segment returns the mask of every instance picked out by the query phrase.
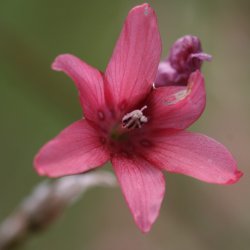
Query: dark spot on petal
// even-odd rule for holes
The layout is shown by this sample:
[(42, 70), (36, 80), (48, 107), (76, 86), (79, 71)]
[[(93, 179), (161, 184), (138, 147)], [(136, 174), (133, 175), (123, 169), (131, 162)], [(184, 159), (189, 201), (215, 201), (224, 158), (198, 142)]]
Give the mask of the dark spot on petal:
[(105, 120), (105, 116), (103, 112), (99, 110), (98, 113), (98, 117), (101, 121)]
[(114, 109), (115, 108), (109, 108), (110, 113), (110, 117), (114, 119), (116, 118), (116, 113)]
[(142, 139), (140, 142), (143, 147), (151, 147), (152, 145), (152, 144), (149, 140), (145, 139)]
[(121, 154), (123, 157), (128, 158), (129, 158), (129, 153), (125, 151), (122, 151)]
[(100, 137), (100, 140), (101, 144), (106, 144), (107, 141), (106, 138), (102, 137)]
[(118, 106), (120, 111), (122, 112), (125, 111), (125, 110), (127, 106), (127, 101), (123, 100), (125, 101), (120, 102)]

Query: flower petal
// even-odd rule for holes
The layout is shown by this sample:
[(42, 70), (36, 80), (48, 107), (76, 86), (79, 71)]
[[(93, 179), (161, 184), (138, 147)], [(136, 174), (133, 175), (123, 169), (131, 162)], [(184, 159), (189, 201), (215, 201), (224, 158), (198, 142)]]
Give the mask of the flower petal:
[(156, 128), (166, 128), (183, 129), (189, 126), (199, 118), (203, 111), (205, 107), (206, 101), (206, 94), (205, 90), (204, 79), (200, 71), (197, 70), (196, 72), (192, 73), (189, 79), (187, 86), (174, 86), (162, 87), (158, 88), (152, 92), (148, 104), (148, 110), (151, 114), (150, 121), (152, 127)]
[(122, 156), (116, 156), (111, 159), (116, 174), (120, 184), (127, 203), (130, 209), (136, 223), (140, 230), (144, 232), (148, 232), (156, 219), (159, 213), (160, 207), (164, 196), (165, 188), (165, 181), (164, 176), (160, 170), (154, 167), (147, 162), (142, 158), (130, 158)]
[(104, 141), (88, 123), (86, 120), (81, 120), (74, 123), (61, 132), (59, 135), (43, 146), (36, 156), (34, 162), (35, 168), (40, 175), (46, 175), (50, 177), (55, 177), (73, 174), (81, 173), (102, 165), (109, 160), (109, 153), (105, 147)]
[(114, 103), (121, 111), (126, 110), (131, 107), (145, 96), (149, 91), (155, 79), (160, 59), (161, 51), (161, 41), (157, 22), (157, 18), (154, 11), (149, 4), (143, 4), (132, 9), (129, 13), (126, 20), (110, 61), (107, 68), (105, 75), (114, 99)]
[(221, 144), (213, 139), (201, 134), (184, 131), (180, 131), (176, 132), (162, 132), (152, 137), (153, 138), (152, 147), (148, 148), (145, 147), (143, 153), (149, 161), (157, 166), (170, 172), (178, 173), (187, 175), (209, 183), (226, 184), (231, 184), (237, 182), (242, 175), (242, 173), (237, 169), (237, 165), (231, 153)]
[(62, 71), (72, 78), (75, 83), (80, 95), (80, 99), (84, 112), (85, 118), (90, 120), (95, 121), (99, 119), (98, 111), (102, 109), (105, 105), (104, 89), (103, 82), (103, 78), (101, 74), (98, 70), (94, 68), (82, 61), (78, 58), (72, 55), (68, 54), (64, 54), (57, 57), (53, 63), (52, 68), (57, 71)]

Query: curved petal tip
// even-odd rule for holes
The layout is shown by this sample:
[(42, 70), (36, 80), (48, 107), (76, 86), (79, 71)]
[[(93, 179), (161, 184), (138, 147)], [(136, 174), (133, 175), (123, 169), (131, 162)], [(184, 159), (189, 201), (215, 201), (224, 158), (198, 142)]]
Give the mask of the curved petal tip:
[(54, 59), (54, 60), (51, 66), (52, 69), (56, 71), (63, 71), (64, 65), (62, 65), (66, 62), (64, 61), (72, 61), (71, 58), (73, 57), (75, 57), (69, 54), (62, 54), (58, 56)]
[(229, 184), (227, 185), (233, 184), (239, 181), (240, 179), (244, 174), (244, 173), (238, 170), (237, 169), (234, 173), (234, 178), (231, 179), (226, 182), (225, 184)]
[(37, 155), (34, 160), (33, 163), (34, 168), (37, 173), (41, 176), (46, 176), (47, 175), (43, 168), (40, 168), (38, 162), (40, 160), (36, 159), (38, 158), (38, 155)]

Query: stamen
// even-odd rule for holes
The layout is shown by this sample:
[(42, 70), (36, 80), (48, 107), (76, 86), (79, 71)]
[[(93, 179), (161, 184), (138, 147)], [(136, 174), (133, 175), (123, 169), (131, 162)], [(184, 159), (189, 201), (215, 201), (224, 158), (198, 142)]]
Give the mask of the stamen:
[(143, 115), (143, 109), (144, 111), (147, 107), (146, 105), (139, 110), (135, 110), (125, 115), (122, 120), (122, 124), (124, 128), (133, 129), (137, 128), (141, 128), (143, 126), (141, 125), (145, 123), (149, 120), (148, 119), (147, 117)]

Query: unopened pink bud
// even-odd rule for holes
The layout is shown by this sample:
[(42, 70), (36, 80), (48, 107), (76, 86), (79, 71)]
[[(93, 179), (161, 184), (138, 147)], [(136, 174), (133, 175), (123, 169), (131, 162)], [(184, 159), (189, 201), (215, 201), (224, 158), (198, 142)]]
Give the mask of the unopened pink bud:
[(168, 56), (165, 60), (160, 63), (158, 70), (156, 82), (156, 86), (177, 85), (186, 85), (190, 74), (196, 70), (201, 68), (203, 61), (211, 61), (211, 56), (207, 54), (202, 52), (201, 42), (197, 36), (186, 35), (178, 39), (171, 47), (170, 52)]

